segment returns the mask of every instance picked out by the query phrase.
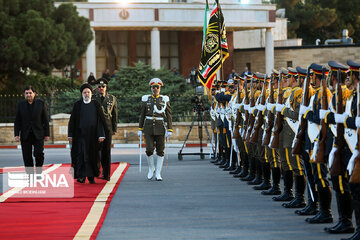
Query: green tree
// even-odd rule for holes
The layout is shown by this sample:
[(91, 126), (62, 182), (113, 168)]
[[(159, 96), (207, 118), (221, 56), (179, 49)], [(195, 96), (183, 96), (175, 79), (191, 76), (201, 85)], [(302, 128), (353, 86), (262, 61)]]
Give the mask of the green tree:
[(62, 68), (70, 64), (74, 64), (86, 50), (88, 45), (93, 38), (88, 18), (80, 17), (74, 4), (62, 4), (56, 8), (54, 4), (54, 0), (0, 0), (0, 90), (10, 86), (14, 89), (17, 86), (22, 86), (29, 72), (36, 73), (50, 74), (54, 68)]

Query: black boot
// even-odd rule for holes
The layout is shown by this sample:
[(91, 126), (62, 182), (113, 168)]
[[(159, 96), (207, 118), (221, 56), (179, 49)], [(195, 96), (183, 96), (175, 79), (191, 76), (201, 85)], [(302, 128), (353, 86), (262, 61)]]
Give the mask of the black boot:
[(327, 228), (324, 228), (325, 231), (329, 233), (335, 234), (344, 233), (353, 233), (355, 229), (354, 228), (352, 222), (353, 203), (351, 193), (347, 191), (342, 194), (337, 192), (336, 195), (337, 204), (339, 216), (339, 221), (335, 226)]
[(325, 187), (327, 188), (323, 188), (319, 189), (318, 194), (319, 192), (319, 198), (320, 210), (314, 217), (310, 218), (306, 218), (305, 221), (309, 223), (332, 223), (333, 219), (331, 211), (331, 196), (332, 198), (330, 187)]
[(249, 166), (250, 170), (247, 175), (247, 176), (240, 178), (241, 181), (251, 181), (255, 178), (256, 168), (256, 163), (255, 158), (251, 157), (249, 157)]
[(304, 176), (298, 175), (300, 176), (295, 176), (295, 198), (291, 201), (288, 203), (286, 203), (282, 204), (283, 207), (288, 208), (302, 208), (306, 206), (305, 199), (304, 200), (305, 185), (305, 181), (306, 181)]
[(292, 188), (293, 184), (293, 171), (289, 170), (287, 171), (285, 171), (283, 177), (284, 175), (284, 192), (279, 196), (271, 198), (275, 201), (291, 201), (294, 197)]
[(263, 176), (263, 180), (261, 184), (258, 186), (254, 186), (253, 189), (258, 190), (267, 190), (271, 188), (271, 179), (270, 181), (271, 174), (270, 163), (265, 162), (263, 163), (262, 164)]
[(302, 215), (316, 215), (318, 212), (318, 193), (317, 191), (313, 191), (312, 193), (314, 198), (314, 201), (312, 200), (310, 191), (308, 188), (308, 199), (306, 207), (300, 210), (296, 210), (295, 213), (295, 214)]
[(223, 170), (225, 171), (234, 171), (236, 169), (237, 159), (235, 150), (233, 150), (232, 155), (230, 160), (231, 162), (231, 166), (228, 167)]
[(355, 216), (356, 226), (357, 226), (355, 234), (351, 236), (352, 237), (345, 239), (341, 239), (344, 240), (360, 240), (360, 201), (359, 201), (355, 199), (353, 201), (354, 213)]
[(253, 181), (248, 182), (248, 185), (259, 185), (261, 184), (263, 180), (262, 171), (262, 165), (260, 160), (258, 159), (255, 160), (256, 164), (256, 176), (254, 180), (253, 178)]
[(247, 153), (243, 153), (241, 156), (241, 162), (242, 168), (240, 173), (233, 176), (236, 178), (240, 178), (244, 177), (248, 175), (249, 168), (249, 164), (248, 155)]
[(272, 177), (273, 183), (271, 188), (265, 191), (262, 191), (261, 194), (264, 195), (279, 195), (281, 194), (280, 183), (281, 171), (279, 167), (275, 168), (274, 166), (272, 169)]
[(220, 165), (219, 168), (228, 168), (230, 163), (230, 153), (229, 149), (225, 149), (224, 156), (225, 160), (226, 159), (224, 164)]

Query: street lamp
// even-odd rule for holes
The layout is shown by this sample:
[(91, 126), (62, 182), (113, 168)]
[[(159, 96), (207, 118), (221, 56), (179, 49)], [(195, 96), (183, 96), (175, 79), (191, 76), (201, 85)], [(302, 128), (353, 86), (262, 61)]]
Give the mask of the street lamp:
[(73, 87), (74, 78), (78, 78), (80, 75), (80, 70), (78, 69), (73, 65), (70, 66), (70, 71), (68, 67), (66, 67), (64, 71), (66, 79), (67, 78), (71, 78), (71, 85), (72, 89)]

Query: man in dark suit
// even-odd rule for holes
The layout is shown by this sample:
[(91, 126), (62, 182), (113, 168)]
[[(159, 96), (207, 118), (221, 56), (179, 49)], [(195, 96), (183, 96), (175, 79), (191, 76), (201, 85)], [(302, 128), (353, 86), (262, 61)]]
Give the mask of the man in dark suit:
[(49, 125), (47, 109), (45, 102), (39, 99), (35, 99), (36, 94), (35, 89), (31, 86), (26, 86), (24, 89), (25, 100), (20, 101), (17, 106), (15, 120), (14, 125), (14, 129), (15, 141), (21, 141), (21, 145), (24, 163), (25, 167), (30, 167), (26, 170), (30, 175), (33, 171), (33, 169), (29, 169), (34, 166), (32, 155), (32, 146), (34, 146), (34, 154), (36, 165), (36, 173), (39, 174), (42, 172), (42, 168), (44, 161), (44, 140), (47, 141), (49, 140)]

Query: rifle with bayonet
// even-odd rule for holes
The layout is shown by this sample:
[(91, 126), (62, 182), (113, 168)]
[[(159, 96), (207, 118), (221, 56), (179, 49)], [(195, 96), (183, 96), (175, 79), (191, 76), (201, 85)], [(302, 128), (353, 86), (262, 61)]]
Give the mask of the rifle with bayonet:
[[(321, 119), (321, 127), (319, 140), (318, 145), (318, 150), (316, 154), (316, 159), (314, 160), (318, 163), (326, 163), (325, 154), (326, 143), (325, 145), (327, 134), (327, 127), (328, 127), (325, 121), (325, 119)], [(328, 110), (328, 104), (327, 87), (327, 83), (325, 75), (326, 69), (324, 66), (322, 70), (321, 89), (322, 96), (321, 99), (321, 108), (324, 110)]]
[(250, 141), (250, 137), (255, 121), (255, 117), (251, 110), (252, 109), (255, 107), (255, 92), (254, 81), (252, 77), (251, 82), (250, 99), (250, 106), (249, 119), (248, 126), (246, 130), (246, 136), (245, 141), (248, 142)]
[(245, 75), (245, 81), (244, 85), (245, 93), (244, 106), (245, 110), (245, 119), (244, 124), (243, 126), (241, 135), (243, 140), (245, 141), (246, 137), (246, 135), (247, 131), (246, 131), (249, 121), (249, 109), (246, 109), (245, 106), (248, 106), (249, 104), (249, 97), (247, 85), (247, 78)]
[[(256, 124), (252, 131), (250, 138), (250, 142), (255, 143), (257, 143), (258, 139), (258, 135), (259, 131), (262, 126), (264, 121), (263, 112), (259, 110), (257, 113), (257, 119)], [(262, 89), (260, 103), (263, 107), (265, 105), (266, 97), (266, 85), (267, 75), (265, 75), (264, 86)], [(272, 78), (273, 74), (272, 76), (271, 74), (271, 80)]]
[[(342, 166), (341, 155), (341, 151), (344, 146), (344, 124), (342, 123), (337, 123), (336, 132), (337, 130), (337, 135), (335, 140), (335, 144), (337, 148), (334, 154), (334, 159), (333, 163), (331, 167), (330, 173), (332, 176), (336, 176), (341, 175), (343, 171)], [(338, 69), (337, 74), (337, 80), (338, 82), (336, 88), (336, 101), (337, 99), (336, 108), (336, 113), (339, 114), (343, 114), (344, 110), (341, 81), (341, 71), (342, 70)]]
[[(351, 183), (360, 183), (360, 154), (358, 154), (354, 161), (355, 161), (354, 166), (354, 168), (349, 181)], [(357, 117), (360, 117), (360, 84), (358, 84), (357, 89), (357, 102), (358, 106), (357, 113)], [(360, 128), (358, 128), (357, 131), (357, 150), (360, 150)]]
[[(240, 138), (239, 127), (240, 122), (241, 118), (241, 114), (239, 110), (240, 109), (237, 109), (236, 116), (235, 126), (234, 129), (233, 138), (236, 139)], [(237, 85), (237, 104), (240, 104), (240, 96), (241, 94), (240, 89), (239, 85), (240, 87), (240, 80)], [(243, 83), (246, 84), (246, 82)]]
[[(271, 138), (272, 130), (274, 123), (274, 115), (271, 111), (271, 109), (269, 109), (267, 110), (268, 114), (268, 118), (267, 120), (268, 124), (266, 129), (265, 130), (265, 135), (263, 140), (262, 145), (267, 146), (268, 146)], [(274, 77), (273, 74), (270, 83), (269, 104), (274, 104), (274, 89), (273, 85)]]
[[(303, 120), (303, 115), (299, 117), (300, 121), (300, 127), (295, 139), (295, 143), (292, 150), (292, 154), (295, 155), (300, 155), (302, 152), (304, 146), (305, 136), (307, 128), (307, 122), (304, 118)], [(307, 70), (307, 75), (304, 82), (303, 90), (303, 94), (301, 106), (306, 106), (306, 108), (309, 104), (310, 98), (309, 99), (310, 85), (310, 65)]]
[[(279, 148), (280, 131), (281, 132), (283, 127), (282, 123), (283, 121), (283, 117), (281, 113), (282, 112), (277, 112), (275, 122), (276, 120), (276, 127), (272, 134), (273, 134), (271, 144), (270, 142), (270, 147), (273, 148)], [(277, 104), (282, 104), (283, 100), (283, 84), (282, 77), (283, 79), (282, 71), (280, 71), (278, 85), (278, 93)]]

